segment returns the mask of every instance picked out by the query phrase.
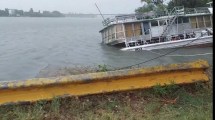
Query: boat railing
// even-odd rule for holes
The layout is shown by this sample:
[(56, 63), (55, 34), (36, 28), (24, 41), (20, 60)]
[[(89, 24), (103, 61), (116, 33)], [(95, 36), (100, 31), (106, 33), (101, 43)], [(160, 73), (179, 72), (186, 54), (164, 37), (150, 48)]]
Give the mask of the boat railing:
[(210, 12), (207, 7), (200, 7), (196, 8), (185, 8), (185, 14), (193, 14), (206, 13), (210, 13)]
[(107, 25), (113, 24), (127, 22), (135, 20), (137, 20), (137, 17), (133, 15), (126, 15), (128, 16), (124, 16), (118, 17), (120, 16), (110, 19), (111, 18), (106, 18), (106, 19), (102, 21), (104, 22), (102, 22), (104, 26), (109, 26)]
[[(166, 27), (163, 28), (163, 31), (161, 35), (159, 36), (165, 36), (167, 33), (170, 27), (172, 27), (172, 25), (177, 17), (178, 17), (178, 15), (184, 14), (184, 6), (178, 6), (174, 7), (169, 13), (168, 11), (168, 16), (167, 20), (168, 20)], [(165, 25), (165, 21), (164, 23), (160, 26), (164, 26)]]
[[(213, 35), (213, 31), (212, 28), (208, 28), (204, 29), (197, 28), (195, 29), (188, 29), (184, 30), (184, 33), (180, 34), (173, 34), (164, 36), (154, 37), (149, 39), (145, 39), (145, 36), (143, 35), (131, 37), (127, 37), (125, 40), (126, 47), (130, 47), (144, 45), (149, 44), (160, 43), (170, 41), (175, 41), (189, 39), (193, 38), (197, 38), (202, 37), (209, 36)], [(149, 31), (150, 33), (150, 28)]]
[(170, 41), (177, 41), (189, 39), (199, 38), (200, 37), (211, 36), (212, 34), (209, 30), (205, 29), (207, 30), (197, 31), (191, 31), (187, 33), (183, 34), (176, 34), (168, 35), (165, 37), (156, 37), (152, 39), (146, 40), (142, 39), (145, 37), (143, 36), (139, 36), (140, 38), (135, 40), (131, 40), (134, 38), (132, 37), (131, 36), (130, 41), (126, 42), (126, 47), (131, 47), (143, 45), (149, 44), (160, 43)]
[(204, 29), (196, 28), (192, 28), (194, 29), (186, 29), (185, 28), (184, 33), (188, 33), (201, 31)]
[(184, 6), (175, 6), (172, 10), (171, 9), (169, 13), (168, 11), (168, 14), (169, 16), (176, 15), (184, 14)]
[[(171, 10), (160, 11), (160, 12), (155, 14), (152, 13), (148, 14), (150, 13), (140, 14), (134, 14), (122, 15), (116, 16), (116, 17), (111, 19), (109, 18), (106, 19), (102, 22), (104, 26), (107, 26), (111, 24), (115, 24), (119, 23), (128, 22), (136, 20), (149, 19), (165, 16), (174, 16), (190, 14), (197, 14), (210, 13), (210, 10), (209, 12), (208, 7), (204, 7), (190, 8), (184, 8), (184, 6), (176, 6)], [(147, 18), (148, 17), (150, 18)]]

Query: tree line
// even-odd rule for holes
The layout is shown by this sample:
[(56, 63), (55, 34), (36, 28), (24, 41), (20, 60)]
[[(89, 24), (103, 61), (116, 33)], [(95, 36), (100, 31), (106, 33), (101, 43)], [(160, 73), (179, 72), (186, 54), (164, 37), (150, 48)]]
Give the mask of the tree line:
[(0, 18), (1, 16), (4, 17), (10, 17), (8, 16), (13, 17), (64, 17), (64, 14), (63, 14), (58, 11), (54, 11), (50, 12), (51, 11), (47, 11), (39, 12), (41, 11), (35, 12), (32, 7), (29, 11), (18, 10), (16, 9), (7, 9), (7, 8), (4, 10), (0, 10)]
[(176, 6), (184, 6), (185, 8), (189, 8), (204, 7), (208, 6), (207, 4), (208, 2), (212, 2), (212, 0), (172, 0), (167, 3), (168, 4), (163, 4), (168, 1), (166, 0), (142, 0), (140, 1), (146, 3), (141, 7), (138, 8), (134, 11), (137, 13), (143, 13), (153, 11), (158, 11), (156, 12), (163, 11), (166, 9), (171, 9), (175, 7)]

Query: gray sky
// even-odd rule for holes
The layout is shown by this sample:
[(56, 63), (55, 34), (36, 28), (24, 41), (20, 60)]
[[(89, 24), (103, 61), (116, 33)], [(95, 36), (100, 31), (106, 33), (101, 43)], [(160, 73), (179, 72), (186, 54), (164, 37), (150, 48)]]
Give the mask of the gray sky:
[(25, 11), (29, 11), (30, 8), (33, 8), (35, 12), (36, 11), (41, 10), (41, 11), (46, 10), (50, 11), (57, 10), (63, 13), (73, 12), (78, 13), (98, 13), (98, 11), (95, 5), (96, 2), (97, 4), (100, 9), (102, 13), (116, 13), (114, 14), (123, 13), (134, 13), (134, 10), (138, 7), (142, 6), (144, 4), (140, 2), (142, 0), (0, 0), (0, 9), (6, 9), (4, 8), (15, 9), (21, 9)]

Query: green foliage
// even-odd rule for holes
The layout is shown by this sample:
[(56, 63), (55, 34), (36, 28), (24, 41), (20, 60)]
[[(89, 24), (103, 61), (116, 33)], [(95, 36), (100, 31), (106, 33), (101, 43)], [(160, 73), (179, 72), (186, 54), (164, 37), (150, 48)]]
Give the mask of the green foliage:
[(110, 101), (106, 103), (106, 107), (105, 108), (111, 111), (113, 111), (116, 107), (117, 109), (118, 103), (117, 101), (116, 101)]
[(184, 6), (186, 8), (204, 7), (210, 6), (206, 3), (213, 1), (211, 0), (171, 0), (171, 1), (167, 3), (167, 5), (164, 4), (164, 0), (141, 0), (141, 2), (145, 2), (146, 4), (143, 6), (136, 9), (135, 10), (136, 13), (145, 13), (151, 11), (155, 11), (156, 14), (160, 14), (165, 12), (167, 8), (168, 9), (172, 9), (176, 6)]
[(166, 11), (167, 9), (167, 5), (162, 4), (158, 4), (160, 5), (157, 5), (157, 10), (160, 11)]
[(159, 6), (158, 4), (154, 10), (157, 16), (164, 15), (166, 15), (168, 11), (167, 9), (167, 5), (161, 4), (159, 4)]
[(151, 0), (141, 0), (141, 2), (146, 2), (148, 4), (152, 2)]
[(163, 86), (162, 86), (159, 84), (158, 84), (155, 86), (153, 88), (154, 93), (160, 96), (163, 96), (171, 94), (179, 88), (178, 84), (177, 86), (173, 81), (171, 84), (167, 85), (166, 84)]
[(105, 65), (98, 65), (98, 71), (100, 72), (104, 72), (108, 71), (107, 65), (103, 64)]
[(136, 9), (135, 12), (138, 13), (144, 13), (148, 12), (153, 11), (154, 7), (154, 5), (152, 4), (146, 4), (148, 5), (143, 5), (143, 6)]
[[(45, 111), (43, 109), (44, 105), (39, 102), (38, 102), (34, 104), (33, 105), (28, 107), (20, 106), (18, 105), (19, 106), (14, 105), (16, 106), (13, 106), (13, 110), (10, 111), (12, 112), (9, 112), (7, 116), (2, 117), (3, 120), (5, 119), (6, 120), (41, 120), (43, 117)], [(1, 120), (1, 116), (0, 118)]]
[(156, 5), (163, 4), (164, 0), (141, 0), (141, 2), (146, 2), (147, 4), (152, 3)]
[(167, 9), (167, 5), (161, 4), (163, 3), (155, 4), (151, 2), (146, 2), (148, 3), (143, 5), (143, 6), (136, 9), (135, 8), (135, 13), (148, 13), (146, 12), (154, 11), (156, 15), (157, 13), (157, 15), (160, 14), (158, 15), (162, 14), (165, 14)]
[(205, 7), (209, 5), (205, 4), (209, 2), (212, 0), (171, 0), (168, 4), (168, 9), (171, 9), (176, 6), (184, 6), (186, 8), (190, 8), (201, 7)]
[(60, 98), (55, 97), (55, 99), (54, 97), (51, 103), (50, 110), (56, 114), (59, 114), (60, 110)]
[(32, 114), (31, 119), (36, 120), (41, 120), (43, 116), (44, 113), (43, 106), (46, 105), (40, 102), (39, 102), (34, 105), (32, 110), (31, 113)]
[[(175, 94), (176, 92), (177, 96), (171, 97), (173, 98), (167, 97), (172, 94), (167, 94), (167, 96), (156, 96), (153, 91), (155, 89), (147, 89), (139, 91), (134, 91), (129, 93), (125, 92), (115, 94), (99, 95), (95, 95), (82, 97), (78, 98), (78, 99), (74, 97), (61, 99), (55, 98), (55, 100), (50, 102), (48, 101), (41, 101), (35, 104), (23, 105), (0, 106), (0, 120), (157, 120), (155, 119), (162, 120), (212, 120), (213, 102), (212, 97), (213, 93), (212, 88), (208, 88), (206, 84), (202, 83), (198, 83), (179, 87), (172, 82), (171, 84), (163, 87), (159, 85), (156, 86), (157, 90), (161, 89), (167, 93), (171, 91)], [(177, 98), (174, 104), (167, 102)], [(60, 111), (60, 114), (53, 112), (54, 111)], [(208, 89), (211, 91), (205, 90), (201, 91), (204, 89)], [(56, 110), (52, 110), (56, 108)]]

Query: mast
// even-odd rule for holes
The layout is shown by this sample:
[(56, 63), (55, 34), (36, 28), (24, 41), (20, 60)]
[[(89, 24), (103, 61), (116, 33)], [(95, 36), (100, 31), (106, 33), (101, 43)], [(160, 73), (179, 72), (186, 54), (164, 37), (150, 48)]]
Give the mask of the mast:
[(105, 19), (100, 10), (96, 3), (95, 4), (95, 5), (97, 8), (99, 12), (103, 19), (104, 21)]

